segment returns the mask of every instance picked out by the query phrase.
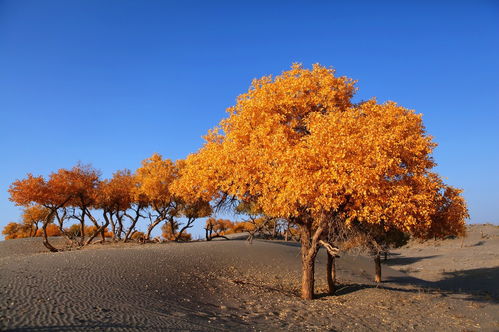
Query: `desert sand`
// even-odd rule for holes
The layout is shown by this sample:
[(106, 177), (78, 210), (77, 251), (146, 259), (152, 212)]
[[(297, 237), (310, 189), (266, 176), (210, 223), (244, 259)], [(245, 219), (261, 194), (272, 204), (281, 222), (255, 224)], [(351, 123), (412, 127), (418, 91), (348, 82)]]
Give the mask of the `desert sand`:
[[(337, 262), (339, 289), (336, 296), (326, 296), (324, 251), (319, 254), (316, 266), (316, 300), (306, 301), (299, 299), (300, 271), (299, 245), (293, 243), (257, 240), (250, 244), (243, 240), (179, 243), (137, 244), (95, 244), (81, 250), (50, 253), (45, 250), (39, 238), (0, 241), (0, 329), (22, 331), (219, 331), (229, 330), (250, 331), (406, 331), (499, 331), (499, 226), (469, 226), (469, 234), (463, 243), (460, 239), (421, 243), (411, 242), (405, 247), (395, 250), (383, 267), (383, 282), (380, 286), (372, 282), (373, 268), (372, 260), (367, 257), (343, 255)], [(52, 239), (61, 245), (63, 239)]]

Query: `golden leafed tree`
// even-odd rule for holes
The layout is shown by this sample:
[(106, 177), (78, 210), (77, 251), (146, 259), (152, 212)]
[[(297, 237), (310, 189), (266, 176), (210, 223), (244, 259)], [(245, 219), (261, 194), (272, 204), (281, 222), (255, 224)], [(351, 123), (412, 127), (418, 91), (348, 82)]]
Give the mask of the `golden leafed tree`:
[(79, 165), (79, 164), (70, 169), (60, 169), (56, 172), (50, 174), (47, 181), (41, 176), (35, 177), (29, 173), (25, 179), (16, 181), (9, 187), (10, 198), (16, 205), (27, 207), (34, 204), (42, 206), (50, 211), (47, 215), (42, 225), (43, 244), (51, 251), (59, 251), (48, 242), (47, 227), (54, 218), (57, 219), (60, 232), (64, 235), (64, 220), (68, 217), (66, 207), (80, 208), (79, 214), (73, 216), (80, 221), (81, 233), (80, 244), (83, 244), (85, 216), (90, 216), (90, 210), (95, 202), (96, 189), (99, 182), (99, 172), (89, 166)]
[(31, 226), (23, 223), (9, 222), (4, 228), (2, 231), (2, 234), (5, 235), (5, 240), (15, 239), (20, 238), (30, 237)]
[[(228, 118), (221, 121), (220, 125), (208, 133), (205, 145), (196, 153), (189, 156), (174, 189), (208, 200), (219, 200), (229, 196), (243, 202), (254, 202), (266, 216), (284, 218), (299, 226), (301, 235), (302, 281), (302, 298), (312, 299), (314, 291), (314, 263), (324, 231), (332, 220), (347, 225), (353, 222), (377, 225), (381, 223), (419, 237), (425, 237), (432, 233), (452, 229), (460, 232), (464, 226), (463, 214), (446, 212), (449, 218), (439, 218), (435, 204), (445, 187), (439, 177), (430, 171), (434, 165), (431, 154), (435, 145), (425, 131), (421, 116), (392, 102), (378, 104), (374, 99), (358, 104), (351, 103), (355, 91), (354, 82), (350, 78), (336, 76), (334, 70), (317, 65), (308, 70), (296, 63), (291, 69), (276, 77), (269, 76), (254, 80), (248, 92), (238, 97), (236, 105), (228, 109)], [(460, 196), (449, 193), (447, 197), (453, 202), (460, 202)], [(454, 209), (456, 203), (449, 203), (444, 210), (449, 211)]]
[(24, 208), (21, 218), (24, 225), (29, 225), (29, 236), (35, 236), (39, 228), (39, 224), (44, 222), (50, 214), (50, 210), (40, 205), (32, 205)]
[(134, 193), (136, 186), (135, 176), (127, 169), (115, 172), (111, 179), (104, 179), (99, 185), (96, 197), (95, 207), (102, 210), (103, 216), (105, 222), (104, 227), (111, 225), (113, 240), (120, 240), (122, 235), (125, 231), (124, 220), (125, 214), (131, 207), (134, 200)]
[(163, 159), (160, 154), (155, 153), (149, 158), (142, 161), (142, 166), (136, 172), (137, 188), (135, 192), (136, 197), (136, 201), (146, 202), (147, 206), (154, 212), (149, 214), (150, 220), (147, 231), (144, 239), (149, 240), (152, 231), (158, 224), (167, 219), (170, 214), (175, 213), (177, 203), (174, 196), (171, 192), (170, 187), (172, 183), (177, 177), (178, 172), (176, 164), (169, 159)]
[(59, 251), (48, 242), (47, 227), (56, 214), (58, 210), (65, 207), (71, 198), (71, 195), (65, 192), (65, 189), (59, 178), (52, 173), (49, 180), (47, 181), (41, 176), (34, 176), (29, 173), (25, 179), (14, 181), (9, 188), (10, 198), (16, 205), (26, 207), (36, 203), (50, 210), (50, 212), (47, 216), (42, 225), (43, 244), (51, 251)]

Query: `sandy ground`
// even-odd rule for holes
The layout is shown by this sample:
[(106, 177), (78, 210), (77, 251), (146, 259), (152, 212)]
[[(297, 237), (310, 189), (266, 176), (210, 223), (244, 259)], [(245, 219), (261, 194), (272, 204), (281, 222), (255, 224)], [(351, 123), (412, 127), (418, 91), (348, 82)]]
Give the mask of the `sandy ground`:
[(298, 298), (300, 267), (299, 248), (296, 244), (255, 240), (251, 245), (241, 240), (201, 242), (181, 244), (96, 244), (82, 250), (51, 253), (45, 251), (39, 239), (19, 239), (0, 242), (0, 329), (22, 331), (127, 331), (219, 331), (223, 330), (304, 331), (499, 331), (499, 261), (499, 228), (491, 226), (473, 226), (461, 249), (461, 240), (433, 241), (424, 244), (414, 243), (395, 251), (383, 267), (384, 282), (378, 288), (372, 281), (373, 264), (370, 258), (344, 256), (338, 259), (339, 290), (337, 296), (325, 296), (325, 254), (320, 252), (316, 267), (318, 300), (304, 301)]

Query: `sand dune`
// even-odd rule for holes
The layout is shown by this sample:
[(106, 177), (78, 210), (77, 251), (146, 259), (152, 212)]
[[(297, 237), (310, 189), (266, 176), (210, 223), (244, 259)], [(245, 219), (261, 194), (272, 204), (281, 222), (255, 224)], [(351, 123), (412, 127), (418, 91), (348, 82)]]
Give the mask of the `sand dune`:
[[(316, 267), (318, 300), (304, 301), (298, 298), (300, 267), (299, 248), (296, 244), (256, 240), (251, 245), (242, 240), (159, 244), (94, 245), (82, 250), (53, 253), (46, 252), (39, 239), (19, 239), (0, 242), (0, 328), (7, 330), (29, 331), (120, 330), (185, 330), (194, 331), (245, 330), (311, 330), (368, 331), (375, 330), (466, 331), (499, 329), (498, 315), (497, 279), (490, 281), (490, 288), (454, 289), (452, 282), (442, 283), (445, 278), (439, 279), (435, 271), (433, 278), (423, 279), (425, 268), (412, 275), (406, 272), (418, 264), (427, 264), (438, 256), (438, 264), (444, 264), (446, 254), (441, 252), (431, 254), (429, 245), (413, 245), (396, 252), (383, 268), (384, 282), (380, 288), (371, 282), (373, 267), (370, 258), (345, 256), (338, 260), (340, 288), (336, 297), (326, 296), (324, 275), (325, 255), (320, 253)], [(497, 244), (496, 239), (489, 237), (490, 242), (477, 246), (484, 250)], [(495, 256), (485, 260), (490, 266), (498, 256), (496, 251)], [(484, 267), (497, 275), (497, 266)], [(473, 283), (481, 285), (479, 272)], [(422, 255), (407, 256), (414, 251)]]

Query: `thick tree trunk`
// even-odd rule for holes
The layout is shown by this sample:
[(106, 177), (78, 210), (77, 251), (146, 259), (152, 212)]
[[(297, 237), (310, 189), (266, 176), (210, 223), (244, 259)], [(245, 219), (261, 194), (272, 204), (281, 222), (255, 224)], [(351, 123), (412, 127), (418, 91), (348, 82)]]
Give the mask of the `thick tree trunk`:
[(301, 297), (306, 300), (312, 300), (314, 297), (314, 280), (315, 258), (319, 249), (319, 240), (325, 227), (321, 223), (312, 234), (313, 219), (309, 219), (300, 224), (301, 234), (301, 244), (302, 274), (301, 293)]
[(375, 265), (375, 282), (380, 283), (381, 281), (381, 262), (380, 255), (381, 254), (377, 253), (374, 259)]
[(386, 250), (384, 253), (384, 261), (386, 262), (388, 258), (388, 253)]
[(314, 260), (309, 258), (302, 260), (302, 283), (301, 298), (308, 300), (312, 300), (314, 296)]
[(322, 228), (320, 227), (316, 230), (312, 237), (312, 227), (310, 223), (306, 223), (301, 225), (301, 245), (302, 267), (302, 278), (301, 297), (304, 299), (309, 300), (313, 299), (314, 295), (314, 278), (315, 258), (317, 254), (318, 250), (318, 242), (319, 238), (322, 233)]
[(326, 274), (328, 286), (328, 293), (333, 296), (336, 290), (336, 276), (335, 261), (335, 257), (328, 252), (327, 253), (327, 259)]

